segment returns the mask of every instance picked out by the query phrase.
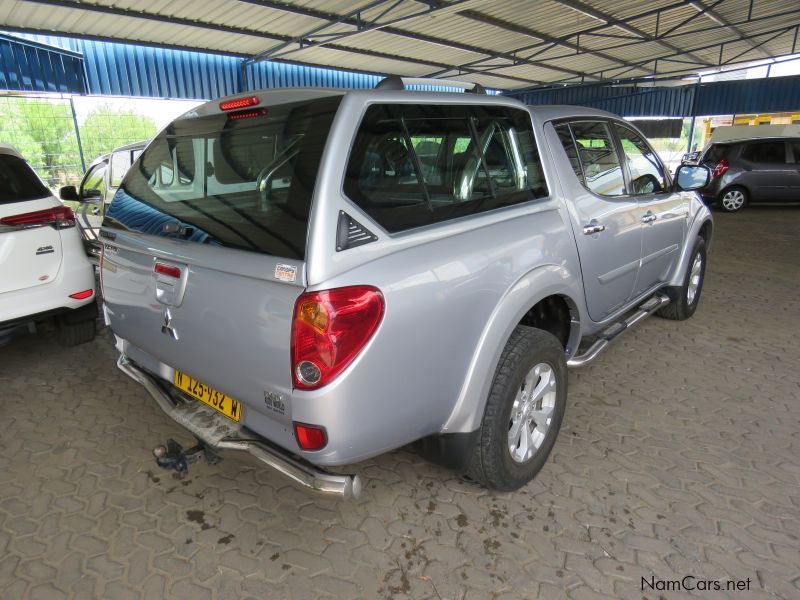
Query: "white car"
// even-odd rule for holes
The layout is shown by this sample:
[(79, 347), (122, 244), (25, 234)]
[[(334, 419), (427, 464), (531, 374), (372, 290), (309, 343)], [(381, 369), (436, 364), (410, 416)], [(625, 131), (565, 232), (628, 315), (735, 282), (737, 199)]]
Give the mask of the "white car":
[(86, 254), (73, 211), (54, 196), (17, 151), (10, 146), (0, 145), (0, 341), (18, 327), (47, 320), (55, 320), (58, 341), (69, 346), (92, 340), (95, 336), (97, 309), (95, 298), (95, 280), (93, 268)]

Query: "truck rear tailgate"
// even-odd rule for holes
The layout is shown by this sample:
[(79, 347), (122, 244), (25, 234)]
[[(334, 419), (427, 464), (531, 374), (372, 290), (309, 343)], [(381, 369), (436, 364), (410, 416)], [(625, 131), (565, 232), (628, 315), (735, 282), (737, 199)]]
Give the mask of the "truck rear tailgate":
[[(245, 424), (252, 419), (254, 410), (288, 425), (291, 417), (266, 407), (265, 394), (287, 395), (291, 392), (290, 339), (292, 314), (295, 300), (302, 292), (303, 263), (224, 248), (213, 248), (192, 243), (158, 240), (159, 250), (155, 251), (150, 236), (118, 234), (114, 242), (105, 244), (102, 265), (102, 283), (107, 316), (115, 335), (159, 361), (244, 404)], [(180, 278), (173, 278), (156, 272), (155, 264), (180, 269)], [(276, 280), (275, 272), (296, 272), (295, 282)]]

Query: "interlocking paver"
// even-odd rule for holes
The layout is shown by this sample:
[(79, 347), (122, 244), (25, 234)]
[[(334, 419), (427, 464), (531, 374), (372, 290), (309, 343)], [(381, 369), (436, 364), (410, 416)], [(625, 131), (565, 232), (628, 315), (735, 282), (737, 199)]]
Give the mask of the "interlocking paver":
[(562, 432), (549, 463), (534, 482), (514, 494), (491, 493), (402, 449), (355, 466), (364, 481), (364, 494), (358, 501), (338, 502), (297, 489), (277, 475), (231, 454), (220, 466), (195, 465), (183, 480), (154, 466), (150, 448), (170, 437), (190, 441), (114, 364), (114, 352), (104, 337), (77, 349), (60, 349), (47, 334), (16, 339), (0, 352), (0, 598), (14, 598), (416, 598), (671, 598), (677, 594), (641, 590), (641, 577), (678, 579), (686, 575), (722, 580), (751, 577), (751, 598), (800, 598), (800, 439), (797, 432), (800, 414), (800, 248), (795, 235), (800, 209), (763, 207), (735, 215), (717, 215), (717, 231), (701, 305), (692, 321), (680, 324), (653, 318), (623, 338), (592, 366), (570, 373), (570, 399)]

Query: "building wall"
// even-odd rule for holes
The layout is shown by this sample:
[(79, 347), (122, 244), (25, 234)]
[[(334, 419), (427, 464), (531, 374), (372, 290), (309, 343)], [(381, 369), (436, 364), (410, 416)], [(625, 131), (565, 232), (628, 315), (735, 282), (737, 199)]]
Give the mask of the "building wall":
[(56, 88), (58, 84), (58, 72), (49, 73), (44, 77), (29, 73), (28, 61), (19, 61), (18, 73), (3, 61), (3, 46), (0, 44), (0, 89), (19, 89), (4, 85), (4, 78), (34, 80), (34, 84), (27, 87), (26, 91), (58, 91), (104, 95), (206, 100), (237, 93), (246, 89), (281, 87), (317, 87), (372, 88), (383, 76), (334, 69), (264, 61), (246, 67), (246, 84), (243, 75), (243, 57), (237, 56), (177, 50), (165, 48), (31, 34), (15, 33), (7, 36), (0, 35), (15, 47), (36, 46), (57, 56), (68, 52), (82, 64), (74, 66), (70, 75), (86, 85), (80, 89)]
[(627, 116), (649, 116), (672, 117), (718, 115), (744, 113), (797, 111), (800, 107), (800, 76), (779, 77), (716, 82), (670, 87), (637, 87), (632, 84), (619, 86), (604, 84), (526, 90), (507, 94), (531, 105), (548, 104), (566, 104), (588, 106)]
[(69, 51), (53, 48), (29, 41), (16, 39), (10, 36), (0, 34), (0, 89), (21, 92), (84, 93), (83, 61), (80, 55)]

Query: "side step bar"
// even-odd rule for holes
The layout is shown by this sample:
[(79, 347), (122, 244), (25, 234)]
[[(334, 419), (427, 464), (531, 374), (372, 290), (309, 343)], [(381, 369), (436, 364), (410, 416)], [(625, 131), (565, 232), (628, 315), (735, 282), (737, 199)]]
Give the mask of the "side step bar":
[(578, 355), (567, 361), (568, 367), (579, 367), (587, 365), (599, 356), (609, 345), (615, 339), (621, 334), (630, 329), (670, 302), (669, 297), (665, 294), (656, 294), (642, 304), (625, 320), (616, 322), (601, 332), (595, 342), (582, 354)]
[(190, 432), (199, 440), (214, 451), (229, 450), (247, 452), (263, 463), (279, 472), (301, 485), (319, 492), (339, 497), (343, 499), (358, 498), (361, 491), (361, 482), (358, 475), (344, 475), (332, 474), (294, 457), (258, 440), (231, 438), (225, 434), (226, 418), (216, 415), (212, 415), (204, 411), (201, 419), (182, 410), (159, 385), (154, 378), (122, 354), (117, 363), (119, 369), (143, 386), (167, 415)]

